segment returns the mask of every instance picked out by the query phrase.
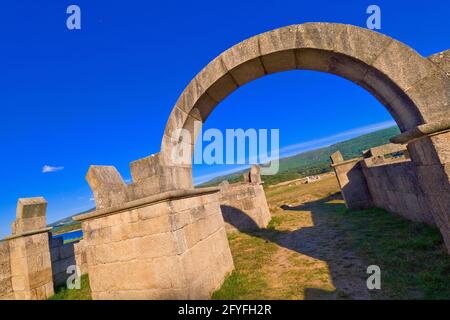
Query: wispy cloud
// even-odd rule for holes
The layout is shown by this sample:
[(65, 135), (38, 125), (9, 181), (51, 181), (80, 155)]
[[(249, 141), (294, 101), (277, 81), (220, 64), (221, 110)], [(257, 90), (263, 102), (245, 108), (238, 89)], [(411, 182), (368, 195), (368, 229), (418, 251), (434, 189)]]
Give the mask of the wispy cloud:
[[(280, 148), (278, 157), (283, 158), (295, 155), (304, 152), (320, 148), (329, 146), (333, 144), (357, 137), (358, 136), (391, 127), (396, 125), (395, 121), (391, 120), (362, 127), (356, 128), (346, 131), (329, 136), (299, 143), (290, 145)], [(250, 165), (243, 165), (226, 170), (211, 173), (195, 177), (194, 178), (194, 184), (200, 184), (220, 176), (234, 173), (250, 167)], [(270, 156), (266, 155), (266, 158), (270, 159)]]
[(280, 149), (280, 158), (286, 157), (307, 151), (328, 146), (343, 141), (362, 135), (394, 126), (397, 124), (392, 120), (353, 129), (346, 131), (333, 135), (326, 137), (308, 141), (303, 142), (296, 144), (286, 146)]
[(65, 168), (62, 166), (56, 166), (44, 165), (42, 169), (42, 173), (49, 173), (63, 170)]
[(224, 170), (203, 175), (199, 176), (193, 178), (194, 182), (195, 185), (204, 183), (217, 177), (234, 173), (251, 167), (248, 163), (247, 165), (241, 165), (237, 167), (233, 167), (232, 169)]

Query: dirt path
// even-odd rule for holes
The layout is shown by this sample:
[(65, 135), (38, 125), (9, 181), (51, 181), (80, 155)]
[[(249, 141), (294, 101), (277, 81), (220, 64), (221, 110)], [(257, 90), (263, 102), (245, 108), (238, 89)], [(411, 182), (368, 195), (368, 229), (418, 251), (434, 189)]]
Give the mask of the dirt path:
[(335, 227), (333, 221), (330, 217), (332, 212), (329, 205), (336, 204), (342, 204), (342, 200), (333, 195), (338, 189), (334, 176), (326, 176), (321, 181), (310, 184), (291, 186), (281, 186), (267, 191), (267, 197), (275, 222), (275, 230), (270, 237), (277, 244), (278, 249), (271, 259), (271, 263), (263, 267), (270, 290), (269, 297), (276, 299), (284, 298), (297, 299), (370, 299), (366, 284), (366, 266), (346, 244), (346, 239)]

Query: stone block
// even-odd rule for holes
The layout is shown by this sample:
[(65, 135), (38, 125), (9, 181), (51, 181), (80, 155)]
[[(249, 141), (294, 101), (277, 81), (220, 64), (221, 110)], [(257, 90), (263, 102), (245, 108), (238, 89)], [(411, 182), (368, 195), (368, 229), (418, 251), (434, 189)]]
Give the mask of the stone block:
[(441, 164), (445, 164), (450, 163), (450, 132), (445, 132), (447, 133), (443, 133), (431, 136), (430, 139), (437, 156), (438, 159)]
[(86, 178), (94, 195), (96, 203), (96, 208), (99, 209), (107, 208), (120, 205), (127, 201), (127, 197), (126, 186), (116, 168), (109, 166), (91, 166), (87, 174)]
[(212, 86), (216, 83), (228, 73), (228, 69), (226, 68), (221, 55), (213, 60), (203, 69), (196, 75), (195, 79), (199, 86), (204, 90), (206, 90)]
[(261, 54), (261, 58), (264, 66), (264, 69), (268, 74), (283, 71), (296, 69), (295, 48), (296, 50), (296, 36), (298, 27), (294, 25), (264, 33), (259, 36), (259, 42)]
[(374, 33), (369, 30), (349, 25), (344, 26), (339, 28), (342, 30), (336, 34), (336, 39), (334, 49), (338, 53), (349, 56), (362, 62), (367, 65), (371, 65), (375, 60), (394, 39), (379, 33)]
[(47, 201), (41, 197), (35, 198), (23, 198), (18, 200), (16, 212), (16, 220), (14, 224), (13, 230), (14, 234), (18, 234), (26, 232), (31, 231), (42, 229), (46, 227), (46, 215)]
[(142, 259), (163, 257), (164, 256), (175, 256), (180, 253), (177, 246), (176, 239), (171, 231), (167, 233), (165, 233), (147, 236), (136, 239), (135, 243), (137, 256)]
[(259, 47), (259, 43), (258, 36), (256, 36), (243, 41), (227, 50), (221, 54), (222, 60), (227, 70), (231, 71), (236, 68), (247, 62), (255, 59), (261, 56), (261, 53)]
[(178, 108), (183, 111), (186, 115), (190, 113), (192, 109), (202, 95), (204, 95), (206, 87), (202, 87), (200, 81), (198, 81), (198, 77), (194, 77), (191, 81), (186, 87), (182, 93), (177, 101), (174, 109)]
[(319, 23), (306, 23), (298, 26), (296, 40), (296, 48), (306, 48), (315, 49), (333, 52), (336, 47), (337, 40), (339, 37), (339, 35), (346, 31), (347, 28), (346, 25), (341, 24)]
[(261, 55), (264, 56), (275, 53), (283, 52), (287, 51), (291, 51), (297, 48), (297, 44), (296, 41), (298, 29), (298, 25), (292, 25), (290, 26), (284, 27), (260, 34), (258, 37)]
[(297, 68), (303, 70), (311, 70), (325, 72), (329, 72), (331, 63), (332, 63), (332, 58), (336, 55), (332, 52), (327, 51), (312, 49), (296, 49), (295, 52), (295, 57)]
[(445, 50), (447, 51), (440, 52), (433, 55), (427, 58), (431, 61), (436, 65), (443, 71), (446, 76), (450, 78), (450, 50)]
[(406, 91), (406, 93), (416, 105), (427, 107), (422, 109), (422, 116), (425, 122), (433, 122), (438, 121), (446, 117), (448, 117), (450, 105), (450, 79), (444, 75), (437, 73), (432, 73), (416, 83)]
[(208, 88), (207, 92), (208, 94), (214, 101), (219, 102), (223, 100), (230, 94), (235, 91), (238, 87), (237, 83), (233, 78), (230, 73), (228, 73), (224, 75), (212, 85)]
[(288, 51), (276, 52), (265, 55), (264, 54), (261, 58), (265, 72), (268, 74), (279, 72), (292, 70), (296, 69), (296, 58), (294, 49)]
[(374, 69), (369, 69), (362, 80), (358, 84), (374, 95), (387, 109), (396, 121), (402, 131), (405, 131), (411, 129), (420, 124), (422, 120), (419, 111), (402, 89), (396, 84), (391, 81), (386, 75), (376, 68)]
[[(182, 138), (182, 142), (194, 145), (198, 134), (200, 129), (203, 122), (200, 115), (196, 115), (198, 110), (194, 108), (193, 109), (194, 105), (192, 105), (189, 114), (177, 107), (174, 108), (171, 113), (167, 122), (164, 134), (172, 139), (178, 140)], [(189, 140), (185, 139), (180, 129), (185, 129), (189, 134)]]
[[(393, 40), (381, 53), (372, 64), (374, 68), (385, 74), (389, 75), (392, 81), (401, 89), (405, 91), (432, 73), (436, 69), (429, 60), (423, 58), (412, 49), (397, 41)], [(414, 72), (410, 71), (414, 68)]]
[[(212, 255), (231, 256), (226, 236), (223, 231), (224, 223), (221, 215), (217, 196), (210, 193), (201, 194), (173, 199), (167, 199), (156, 203), (142, 204), (137, 207), (114, 213), (108, 216), (100, 216), (82, 221), (83, 227), (87, 234), (83, 240), (93, 298), (122, 299), (137, 297), (153, 297), (157, 299), (185, 299), (189, 297), (194, 282), (204, 287), (208, 295), (221, 284), (225, 276), (233, 267), (231, 258), (224, 261), (225, 266), (218, 269), (212, 269), (217, 264), (214, 259), (208, 259), (208, 251)], [(196, 267), (187, 271), (185, 264)], [(202, 274), (208, 270), (208, 281)], [(187, 276), (193, 278), (192, 282), (187, 282)], [(113, 220), (115, 225), (108, 226)]]
[(331, 155), (330, 158), (332, 163), (335, 164), (339, 163), (344, 161), (344, 159), (340, 151), (337, 151)]
[(418, 166), (436, 165), (440, 164), (440, 160), (432, 141), (431, 141), (429, 137), (424, 137), (410, 142), (407, 147), (409, 152), (411, 156), (412, 161)]
[(418, 177), (422, 190), (427, 194), (439, 194), (443, 192), (449, 192), (450, 185), (449, 184), (448, 176), (445, 174), (444, 169), (441, 165), (432, 165), (430, 166), (417, 166), (416, 168)]

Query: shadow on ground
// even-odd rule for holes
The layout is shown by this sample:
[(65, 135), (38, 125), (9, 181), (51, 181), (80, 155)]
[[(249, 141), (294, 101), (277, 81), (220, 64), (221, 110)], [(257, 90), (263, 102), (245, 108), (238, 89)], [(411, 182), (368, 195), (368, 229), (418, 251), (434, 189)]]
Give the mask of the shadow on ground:
[[(345, 204), (332, 202), (334, 200), (342, 199), (339, 192), (325, 198), (309, 202), (293, 207), (285, 205), (280, 207), (284, 210), (297, 211), (301, 214), (310, 214), (301, 211), (311, 212), (313, 227), (303, 227), (293, 231), (282, 231), (271, 228), (267, 229), (259, 229), (255, 222), (241, 210), (233, 208), (232, 212), (235, 217), (229, 220), (225, 214), (225, 221), (231, 224), (241, 232), (273, 242), (280, 246), (307, 256), (326, 262), (328, 266), (331, 279), (336, 290), (332, 292), (315, 288), (307, 288), (304, 292), (305, 299), (371, 299), (366, 285), (367, 267), (355, 254), (350, 248), (348, 240), (329, 224), (329, 216), (339, 210), (345, 210)], [(243, 226), (235, 221), (244, 221)]]

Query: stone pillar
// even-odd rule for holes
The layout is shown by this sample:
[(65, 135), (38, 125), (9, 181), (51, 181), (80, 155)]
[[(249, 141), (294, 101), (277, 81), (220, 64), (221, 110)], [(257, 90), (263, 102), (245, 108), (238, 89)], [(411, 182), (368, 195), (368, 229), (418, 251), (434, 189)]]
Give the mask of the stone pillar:
[(357, 210), (369, 208), (373, 206), (372, 198), (362, 169), (361, 158), (358, 158), (344, 161), (342, 154), (337, 150), (331, 157), (332, 166), (336, 175), (342, 195), (346, 203), (347, 208)]
[(9, 245), (11, 277), (11, 284), (15, 299), (24, 300), (35, 300), (46, 299), (54, 294), (48, 232), (51, 228), (46, 228), (46, 210), (47, 202), (43, 197), (35, 198), (19, 199), (16, 213), (17, 217), (12, 226), (13, 232), (11, 236), (5, 238)]
[(169, 160), (164, 160), (164, 157), (162, 153), (158, 153), (147, 157), (131, 162), (130, 166), (131, 174), (133, 181), (128, 187), (129, 193), (131, 199), (136, 199), (157, 194), (162, 192), (180, 189), (193, 189), (192, 174), (192, 169), (191, 165), (180, 165), (168, 164)]
[[(81, 221), (84, 236), (83, 242), (93, 299), (207, 299), (223, 282), (226, 275), (232, 271), (234, 267), (219, 203), (219, 188), (202, 188), (204, 189), (173, 190), (129, 201), (75, 217), (75, 220)], [(95, 185), (89, 180), (90, 186)], [(101, 171), (102, 167), (95, 167)], [(100, 172), (97, 177), (103, 176)]]
[(407, 145), (411, 158), (415, 165), (421, 188), (424, 192), (432, 211), (433, 218), (443, 237), (450, 255), (450, 121), (447, 117), (440, 122), (436, 123), (422, 125), (414, 129), (401, 134), (391, 140), (392, 142), (399, 143), (409, 143)]
[(271, 219), (271, 214), (267, 202), (260, 175), (260, 166), (254, 165), (249, 172), (244, 174), (244, 183), (229, 184), (226, 180), (221, 185), (220, 201), (222, 214), (225, 222), (227, 231), (231, 232), (236, 230), (243, 231), (253, 230), (267, 227)]
[(250, 171), (244, 174), (243, 173), (244, 182), (249, 183), (262, 184), (263, 182), (260, 175), (261, 170), (259, 165), (252, 165)]

